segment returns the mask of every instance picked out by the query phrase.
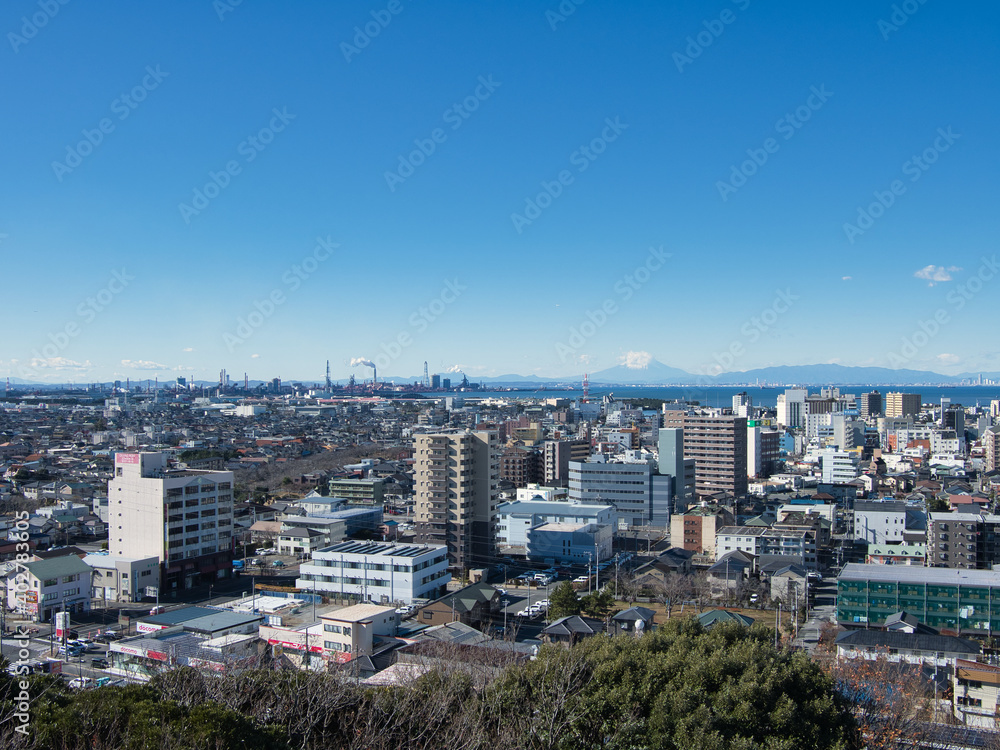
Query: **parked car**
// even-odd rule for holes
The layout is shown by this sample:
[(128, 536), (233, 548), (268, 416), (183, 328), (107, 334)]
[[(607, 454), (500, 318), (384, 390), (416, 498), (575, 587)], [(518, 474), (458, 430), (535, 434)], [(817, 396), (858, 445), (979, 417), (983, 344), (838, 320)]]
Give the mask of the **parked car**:
[(584, 584), (590, 582), (590, 576), (579, 576), (573, 580), (573, 583)]
[(151, 608), (149, 612), (150, 615), (154, 615), (163, 614), (165, 611), (165, 607), (162, 605), (158, 605)]
[(285, 563), (281, 560), (274, 560), (271, 564), (271, 566), (276, 568), (280, 568), (285, 566)]
[(73, 689), (82, 689), (91, 687), (95, 684), (93, 678), (87, 677), (77, 677), (69, 681), (69, 687)]
[(110, 662), (105, 658), (101, 657), (91, 658), (91, 665), (95, 668), (102, 669), (106, 669), (110, 668)]

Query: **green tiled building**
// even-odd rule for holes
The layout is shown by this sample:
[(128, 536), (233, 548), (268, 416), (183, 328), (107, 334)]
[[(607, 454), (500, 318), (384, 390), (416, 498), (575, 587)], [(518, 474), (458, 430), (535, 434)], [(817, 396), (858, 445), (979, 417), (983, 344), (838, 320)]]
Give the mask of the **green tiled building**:
[(881, 626), (889, 615), (904, 610), (914, 615), (922, 622), (936, 629), (957, 633), (979, 633), (986, 635), (994, 631), (1000, 632), (1000, 572), (994, 571), (852, 563), (845, 566), (838, 579), (837, 616), (839, 623), (845, 626)]

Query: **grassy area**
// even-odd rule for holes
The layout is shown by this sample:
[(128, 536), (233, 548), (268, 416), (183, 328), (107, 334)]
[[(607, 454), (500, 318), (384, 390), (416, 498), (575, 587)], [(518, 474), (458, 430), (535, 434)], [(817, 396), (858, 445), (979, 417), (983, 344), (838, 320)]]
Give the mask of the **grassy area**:
[[(777, 613), (773, 610), (765, 609), (719, 606), (715, 605), (705, 606), (700, 609), (694, 605), (679, 605), (671, 607), (670, 618), (694, 615), (712, 609), (721, 609), (740, 614), (774, 628)], [(655, 619), (658, 624), (663, 622), (668, 618), (668, 614), (664, 605), (660, 603), (637, 603), (637, 605), (651, 609), (657, 614)], [(793, 626), (791, 613), (782, 609), (781, 616), (781, 625), (784, 630), (790, 630)], [(626, 609), (632, 605), (628, 602), (617, 601), (615, 607), (621, 609)]]

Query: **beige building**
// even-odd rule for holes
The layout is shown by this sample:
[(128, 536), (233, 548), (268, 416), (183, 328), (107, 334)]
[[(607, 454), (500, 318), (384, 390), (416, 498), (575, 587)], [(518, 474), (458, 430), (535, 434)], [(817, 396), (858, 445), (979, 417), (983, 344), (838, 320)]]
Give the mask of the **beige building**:
[(498, 501), (499, 463), (500, 448), (498, 434), (490, 431), (423, 434), (415, 436), (414, 456), (415, 490), (414, 518), (417, 544), (446, 545), (450, 569), (461, 575), (462, 571), (492, 563), (495, 556), (495, 515)]
[(919, 415), (921, 410), (921, 398), (920, 394), (915, 394), (896, 392), (886, 393), (885, 412), (885, 418), (913, 416)]
[(985, 470), (989, 472), (1000, 469), (1000, 427), (993, 427), (983, 432), (982, 443), (984, 451), (984, 456)]
[(735, 524), (735, 518), (730, 512), (722, 508), (702, 505), (694, 508), (682, 514), (671, 515), (670, 540), (672, 546), (707, 556), (714, 560), (716, 556), (716, 535), (722, 528)]
[(394, 636), (398, 627), (399, 617), (395, 608), (369, 604), (358, 604), (321, 615), (323, 651), (331, 660), (343, 662), (372, 653), (375, 636)]

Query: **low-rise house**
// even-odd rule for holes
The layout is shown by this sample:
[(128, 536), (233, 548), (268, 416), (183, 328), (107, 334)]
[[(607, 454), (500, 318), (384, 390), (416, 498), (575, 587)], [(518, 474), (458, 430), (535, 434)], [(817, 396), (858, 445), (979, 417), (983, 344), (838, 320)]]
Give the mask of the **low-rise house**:
[(1000, 728), (998, 720), (1000, 713), (1000, 667), (963, 659), (956, 659), (954, 673), (952, 678), (953, 696), (953, 710), (955, 717), (967, 726), (977, 727), (994, 730)]
[(558, 619), (543, 629), (540, 635), (542, 642), (550, 644), (559, 644), (570, 647), (584, 639), (605, 632), (604, 623), (600, 620), (577, 615), (572, 615)]
[(423, 625), (440, 625), (453, 622), (460, 622), (472, 627), (482, 629), (493, 624), (495, 614), (499, 612), (501, 595), (497, 589), (487, 583), (476, 583), (446, 595), (426, 605), (419, 610), (418, 622)]
[(890, 660), (929, 666), (931, 673), (936, 668), (953, 668), (957, 659), (974, 658), (982, 652), (981, 645), (975, 640), (929, 633), (859, 629), (841, 633), (835, 640), (838, 658), (859, 658), (871, 660), (884, 656)]
[(734, 622), (745, 627), (749, 627), (754, 623), (754, 619), (736, 612), (732, 612), (727, 610), (714, 609), (708, 610), (698, 615), (697, 619), (700, 625), (707, 630), (720, 623)]
[(632, 634), (638, 636), (651, 631), (654, 625), (655, 612), (651, 609), (639, 606), (634, 606), (616, 614), (612, 618), (612, 623), (615, 633), (624, 634)]

